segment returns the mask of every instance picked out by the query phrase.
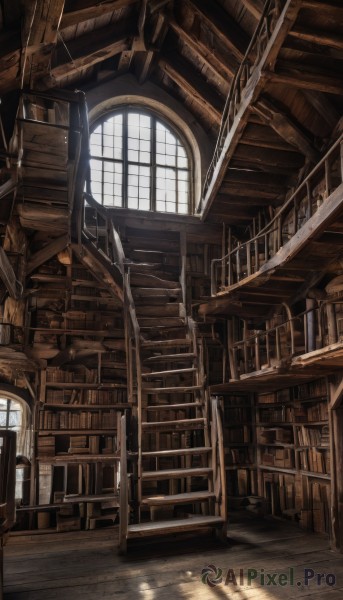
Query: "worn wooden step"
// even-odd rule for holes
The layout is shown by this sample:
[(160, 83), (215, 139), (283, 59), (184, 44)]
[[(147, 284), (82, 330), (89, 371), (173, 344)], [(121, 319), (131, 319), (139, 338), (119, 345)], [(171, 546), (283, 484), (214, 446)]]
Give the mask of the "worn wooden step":
[(152, 379), (157, 378), (166, 377), (178, 374), (182, 375), (184, 374), (193, 373), (197, 371), (198, 370), (194, 367), (188, 367), (190, 368), (176, 369), (174, 370), (156, 371), (148, 373), (144, 373), (142, 374), (142, 378), (147, 379)]
[(195, 468), (173, 469), (168, 469), (156, 471), (147, 471), (142, 473), (142, 479), (146, 481), (170, 479), (180, 479), (190, 477), (204, 477), (208, 476), (212, 473), (212, 469), (209, 467), (199, 467)]
[(216, 516), (200, 516), (193, 516), (183, 519), (175, 519), (168, 521), (156, 521), (152, 522), (129, 525), (128, 530), (128, 538), (138, 538), (147, 536), (164, 535), (176, 532), (185, 532), (208, 527), (215, 527), (223, 524), (224, 520), (220, 517)]
[(162, 429), (165, 431), (181, 431), (179, 430), (185, 431), (197, 429), (202, 428), (206, 422), (206, 418), (200, 417), (202, 418), (196, 418), (162, 421), (146, 422), (142, 422), (142, 427), (145, 431), (148, 430), (157, 430), (161, 431)]
[(192, 386), (183, 386), (175, 387), (177, 386), (169, 387), (155, 387), (157, 388), (151, 387), (143, 387), (143, 392), (151, 394), (168, 393), (166, 394), (183, 393), (188, 393), (194, 391), (199, 391), (203, 389), (203, 386), (199, 385), (196, 385)]
[(163, 319), (159, 318), (147, 317), (141, 317), (140, 318), (138, 314), (138, 319), (141, 329), (161, 329), (176, 328), (182, 326), (184, 326), (185, 322), (183, 318), (177, 317), (163, 317)]
[(175, 303), (164, 303), (160, 305), (136, 305), (136, 313), (138, 318), (145, 317), (150, 317), (154, 318), (159, 316), (163, 318), (163, 319), (171, 317), (180, 317), (182, 305), (178, 303), (174, 302)]
[(187, 361), (195, 358), (195, 354), (193, 353), (177, 353), (175, 354), (167, 354), (163, 355), (163, 354), (152, 356), (149, 357), (143, 360), (144, 363), (169, 362), (177, 361), (178, 362)]
[(148, 340), (140, 342), (141, 348), (148, 349), (159, 349), (177, 347), (189, 347), (193, 344), (191, 339), (171, 339), (169, 340)]
[(212, 447), (194, 447), (192, 448), (188, 448), (161, 450), (150, 451), (142, 452), (142, 456), (147, 458), (151, 458), (155, 457), (158, 458), (182, 456), (190, 455), (207, 454), (212, 451)]
[(162, 278), (155, 275), (140, 273), (133, 273), (130, 277), (130, 283), (132, 287), (152, 288), (179, 289), (180, 283), (177, 281)]
[(135, 288), (131, 291), (135, 300), (140, 299), (153, 298), (155, 297), (167, 300), (177, 298), (179, 298), (181, 294), (181, 290), (179, 287), (174, 289), (158, 288), (155, 287), (151, 288), (143, 288)]
[(145, 408), (149, 411), (164, 410), (182, 410), (186, 408), (201, 408), (202, 406), (203, 405), (197, 402), (186, 402), (188, 403), (170, 404), (165, 404), (151, 405)]
[(214, 492), (204, 491), (199, 491), (195, 492), (183, 493), (171, 495), (163, 495), (153, 496), (147, 497), (142, 499), (142, 504), (150, 506), (160, 506), (182, 504), (188, 504), (198, 502), (204, 502), (210, 499), (215, 498)]

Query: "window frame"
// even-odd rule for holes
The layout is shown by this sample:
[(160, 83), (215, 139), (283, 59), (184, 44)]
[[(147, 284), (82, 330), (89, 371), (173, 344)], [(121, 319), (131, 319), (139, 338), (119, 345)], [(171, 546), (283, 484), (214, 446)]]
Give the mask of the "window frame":
[[(119, 114), (123, 115), (122, 135), (123, 147), (122, 145), (123, 158), (119, 159), (93, 155), (90, 148), (90, 161), (95, 160), (102, 161), (102, 178), (101, 205), (109, 209), (120, 209), (135, 210), (141, 212), (154, 212), (167, 215), (176, 215), (185, 217), (194, 214), (194, 162), (192, 150), (187, 140), (178, 127), (164, 116), (152, 108), (148, 108), (143, 105), (131, 104), (120, 105), (104, 114), (93, 123), (90, 132), (90, 139), (97, 127), (102, 126), (101, 134), (102, 148), (103, 152), (104, 123), (112, 117)], [(129, 161), (128, 154), (128, 116), (129, 112), (151, 117), (150, 162), (146, 163)], [(156, 126), (159, 121), (176, 139), (184, 149), (188, 163), (187, 169), (176, 166), (162, 165), (156, 164)], [(128, 207), (128, 169), (129, 165), (145, 166), (149, 168), (150, 182), (149, 209), (134, 208)], [(156, 209), (156, 175), (158, 167), (172, 169), (176, 174), (175, 179), (176, 187), (175, 210), (171, 211)], [(113, 164), (122, 164), (122, 184), (121, 206), (104, 204), (104, 162), (109, 162)], [(188, 200), (186, 212), (179, 212), (178, 178), (177, 174), (182, 171), (188, 173)], [(89, 171), (88, 192), (92, 194), (92, 171), (90, 166)]]

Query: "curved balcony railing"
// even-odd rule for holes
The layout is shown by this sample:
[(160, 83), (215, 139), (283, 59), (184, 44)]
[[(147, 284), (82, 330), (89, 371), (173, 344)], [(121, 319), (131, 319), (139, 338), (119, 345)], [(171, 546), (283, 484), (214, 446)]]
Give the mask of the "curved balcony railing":
[(238, 245), (221, 258), (211, 261), (211, 292), (213, 296), (221, 292), (225, 292), (231, 286), (259, 271), (262, 265), (269, 261), (303, 226), (317, 211), (320, 207), (343, 182), (343, 134), (335, 143), (290, 197), (276, 213), (268, 224), (249, 240)]
[(256, 331), (251, 335), (242, 340), (232, 343), (230, 350), (230, 365), (231, 379), (236, 380), (242, 376), (265, 370), (289, 365), (293, 358), (319, 350), (329, 349), (332, 345), (343, 342), (343, 295), (322, 302), (316, 307), (312, 307), (295, 316), (291, 315), (290, 308), (284, 304), (288, 320), (269, 328), (267, 324), (265, 330)]

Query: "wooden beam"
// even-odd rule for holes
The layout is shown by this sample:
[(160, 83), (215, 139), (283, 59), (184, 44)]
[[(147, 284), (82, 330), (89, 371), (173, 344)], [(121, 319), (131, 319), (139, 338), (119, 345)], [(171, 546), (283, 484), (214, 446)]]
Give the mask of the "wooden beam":
[(287, 115), (277, 108), (268, 100), (264, 98), (259, 100), (253, 105), (253, 110), (283, 139), (289, 144), (295, 147), (314, 163), (318, 162), (320, 156), (318, 151), (313, 146), (311, 141)]
[(329, 407), (331, 411), (340, 407), (342, 403), (343, 393), (343, 376), (341, 380), (336, 386), (334, 384), (330, 384), (330, 403)]
[(239, 141), (248, 120), (251, 105), (258, 97), (265, 84), (265, 72), (266, 68), (273, 68), (279, 52), (287, 36), (289, 31), (294, 23), (301, 6), (300, 0), (287, 0), (281, 14), (268, 42), (260, 61), (254, 70), (253, 75), (248, 82), (243, 94), (243, 98), (238, 110), (234, 121), (227, 135), (222, 148), (220, 156), (213, 173), (210, 184), (201, 203), (202, 219), (206, 218), (208, 212), (224, 177), (228, 165), (234, 154), (235, 149)]
[(332, 130), (336, 126), (338, 122), (340, 117), (339, 113), (325, 94), (321, 92), (317, 92), (313, 90), (309, 91), (305, 90), (304, 89), (303, 94), (309, 103), (314, 107), (321, 117), (329, 126)]
[(7, 255), (2, 246), (0, 246), (0, 276), (10, 296), (15, 299), (19, 299), (21, 297), (21, 293), (19, 290), (20, 287), (15, 274), (12, 266), (9, 260)]
[(137, 4), (139, 0), (110, 0), (103, 2), (99, 2), (95, 3), (91, 0), (73, 0), (72, 4), (73, 10), (65, 12), (62, 17), (60, 29), (64, 29), (82, 22), (100, 17), (104, 15), (127, 7), (133, 4)]
[(342, 35), (331, 33), (327, 31), (306, 31), (295, 26), (289, 33), (290, 36), (305, 41), (323, 46), (327, 46), (339, 50), (343, 50), (343, 39)]
[[(73, 58), (67, 62), (61, 62), (52, 68), (49, 77), (44, 81), (48, 86), (56, 84), (67, 77), (77, 72), (82, 69), (92, 66), (126, 50), (131, 49), (132, 39), (134, 37), (127, 32), (118, 32), (114, 35), (115, 29), (112, 25), (99, 31), (96, 37), (93, 31), (92, 38), (95, 41), (90, 42), (90, 38), (89, 34), (81, 36), (68, 44), (68, 50)], [(59, 55), (61, 50), (59, 47)]]
[(139, 82), (142, 84), (148, 77), (152, 69), (153, 62), (155, 57), (162, 45), (168, 30), (168, 25), (166, 20), (166, 16), (163, 12), (159, 12), (156, 19), (150, 41), (150, 46), (147, 52), (140, 57), (138, 55), (138, 62), (140, 63), (139, 72)]
[(240, 62), (243, 58), (249, 42), (249, 38), (245, 32), (231, 16), (217, 4), (213, 7), (213, 2), (209, 3), (204, 0), (187, 0), (187, 2), (192, 8), (201, 18), (202, 22), (213, 32), (216, 37), (236, 58)]
[(255, 19), (259, 21), (263, 11), (263, 0), (241, 0), (242, 3), (247, 10)]
[(26, 274), (28, 275), (37, 268), (66, 248), (69, 242), (69, 234), (65, 234), (55, 239), (31, 256), (27, 264)]
[(221, 119), (222, 103), (220, 98), (211, 88), (200, 75), (195, 74), (193, 69), (187, 65), (186, 61), (174, 60), (170, 61), (162, 57), (159, 60), (159, 67), (185, 92), (205, 110), (209, 113), (212, 119), (219, 125)]
[(320, 92), (338, 95), (343, 95), (343, 81), (337, 77), (306, 72), (306, 66), (301, 69), (297, 66), (297, 68), (284, 69), (278, 72), (266, 72), (265, 77), (273, 83), (294, 87), (298, 89), (312, 90)]
[(212, 70), (217, 77), (221, 77), (223, 84), (228, 85), (229, 82), (234, 74), (234, 70), (223, 58), (223, 57), (216, 49), (206, 45), (202, 40), (193, 33), (187, 31), (173, 19), (169, 19), (169, 25), (178, 36), (182, 42), (189, 46), (199, 57), (206, 67)]

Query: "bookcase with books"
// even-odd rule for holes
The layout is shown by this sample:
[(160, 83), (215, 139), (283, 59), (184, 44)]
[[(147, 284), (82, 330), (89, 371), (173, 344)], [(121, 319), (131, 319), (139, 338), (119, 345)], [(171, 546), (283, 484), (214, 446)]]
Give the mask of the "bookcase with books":
[(89, 270), (79, 263), (72, 253), (68, 252), (45, 263), (31, 278), (35, 292), (30, 300), (27, 324), (27, 336), (32, 345), (32, 356), (41, 361), (35, 416), (35, 487), (30, 503), (37, 507), (37, 525), (43, 527), (55, 526), (61, 531), (95, 526), (98, 520), (112, 521), (116, 516), (119, 460), (118, 449), (118, 421), (123, 411), (128, 409), (125, 350), (121, 302), (112, 296), (103, 284), (95, 280)]
[(255, 435), (253, 394), (224, 394), (224, 437), (225, 457), (227, 477), (227, 486), (229, 499), (235, 497), (242, 497), (256, 495), (257, 491), (256, 472), (256, 446)]
[(269, 512), (276, 516), (281, 516), (299, 521), (301, 526), (323, 533), (329, 533), (330, 462), (328, 408), (328, 394), (326, 378), (267, 393), (257, 395), (256, 408), (257, 452), (258, 486), (260, 495), (266, 498)]

